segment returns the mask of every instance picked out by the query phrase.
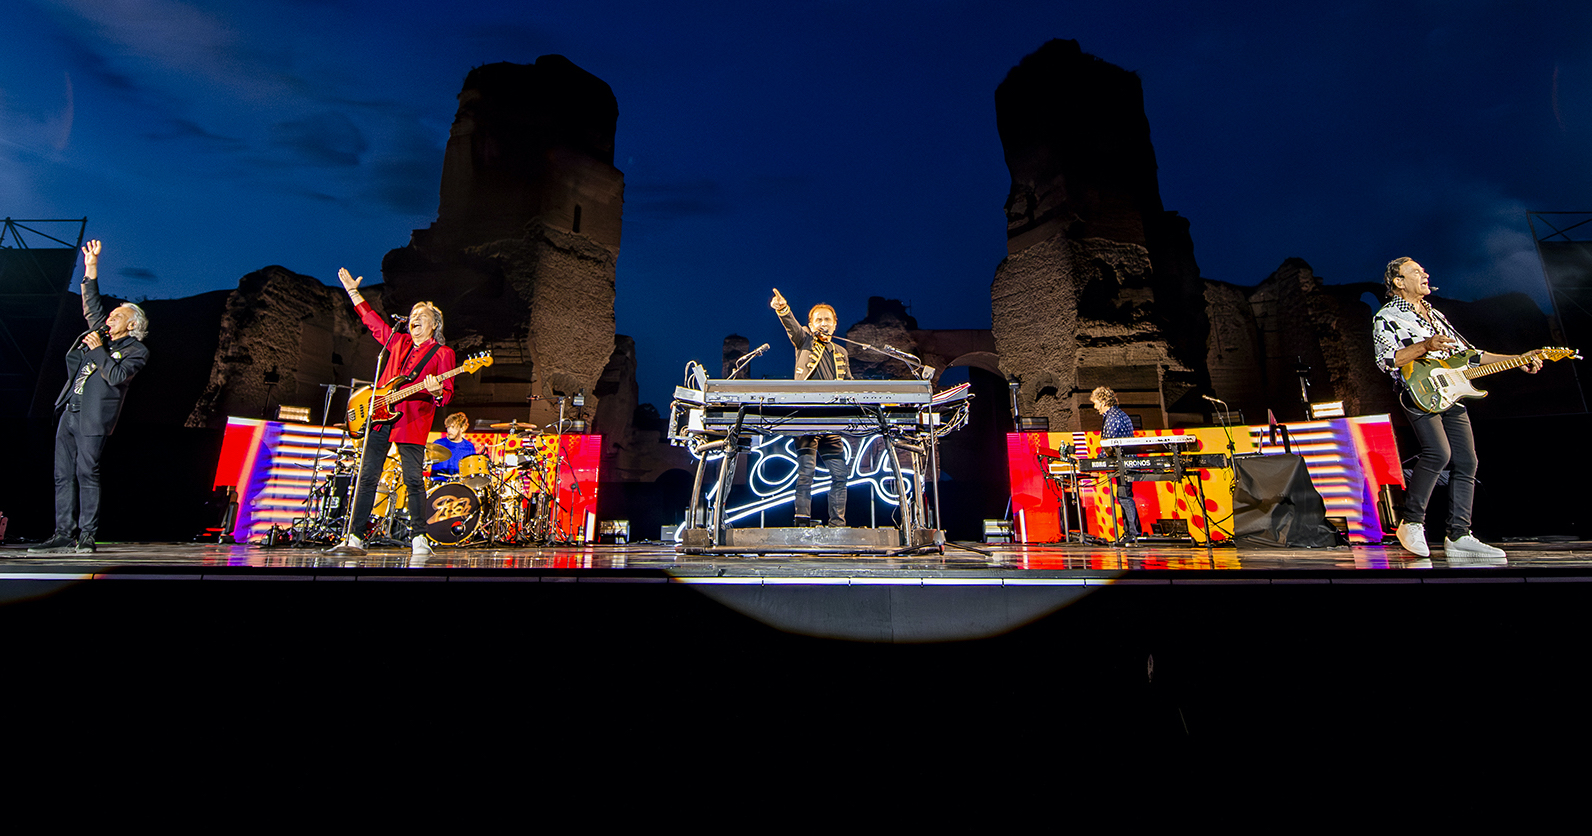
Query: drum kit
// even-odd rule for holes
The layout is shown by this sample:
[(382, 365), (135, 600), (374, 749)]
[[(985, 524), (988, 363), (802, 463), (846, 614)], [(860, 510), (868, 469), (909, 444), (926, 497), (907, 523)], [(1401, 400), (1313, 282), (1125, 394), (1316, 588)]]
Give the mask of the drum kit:
[[(492, 424), (491, 429), (508, 431), (481, 453), (461, 458), (457, 474), (428, 474), (424, 520), (410, 520), (408, 495), (395, 445), (388, 452), (378, 483), (367, 541), (407, 543), (408, 532), (423, 533), (439, 547), (530, 545), (572, 542), (579, 532), (559, 524), (557, 489), (561, 467), (566, 467), (558, 434), (522, 421)], [(291, 539), (305, 545), (337, 542), (344, 534), (358, 469), (358, 446), (347, 435), (329, 462), (318, 458), (315, 466), (317, 478), (306, 501), (306, 514), (295, 528), (303, 528)], [(438, 443), (426, 444), (425, 457), (428, 466), (452, 459), (452, 450)]]

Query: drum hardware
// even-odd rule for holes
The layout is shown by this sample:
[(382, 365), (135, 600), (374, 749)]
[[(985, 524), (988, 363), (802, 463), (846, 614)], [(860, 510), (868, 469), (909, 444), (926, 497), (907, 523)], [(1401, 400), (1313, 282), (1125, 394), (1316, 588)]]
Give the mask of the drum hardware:
[[(311, 470), (311, 485), (304, 501), (303, 515), (294, 517), (292, 524), (285, 529), (273, 530), (267, 538), (269, 545), (309, 546), (334, 541), (346, 515), (351, 495), (349, 486), (352, 480), (354, 448), (344, 432), (336, 448), (330, 448), (318, 443), (314, 459), (310, 463), (299, 465)], [(322, 440), (328, 435), (325, 430), (334, 428), (323, 425)], [(328, 400), (336, 387), (328, 389)]]

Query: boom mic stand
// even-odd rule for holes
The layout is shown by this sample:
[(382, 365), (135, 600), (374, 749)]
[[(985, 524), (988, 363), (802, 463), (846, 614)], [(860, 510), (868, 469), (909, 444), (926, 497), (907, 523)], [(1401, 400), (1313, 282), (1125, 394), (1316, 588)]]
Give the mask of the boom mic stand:
[(732, 380), (754, 359), (770, 349), (770, 345), (766, 343), (738, 359), (736, 364), (730, 373), (726, 376), (725, 380)]
[(932, 379), (935, 369), (924, 364), (921, 359), (914, 355), (895, 348), (887, 344), (881, 347), (842, 337), (830, 335), (830, 339), (854, 345), (864, 350), (870, 350), (899, 360), (907, 364), (914, 376), (920, 379)]
[[(352, 387), (339, 384), (320, 384), (326, 391), (323, 406), (323, 420), (315, 458), (312, 463), (312, 480), (304, 504), (303, 529), (297, 531), (292, 538), (292, 545), (299, 546), (306, 545), (312, 533), (316, 536), (326, 536), (328, 532), (322, 527), (325, 523), (317, 523), (316, 519), (320, 514), (312, 515), (310, 509), (320, 482), (319, 477), (321, 460), (325, 455), (324, 438), (329, 427), (325, 420), (329, 417), (330, 404), (336, 389), (351, 389)], [(319, 512), (324, 514), (324, 500), (323, 502)], [(297, 520), (293, 528), (298, 529)], [(337, 454), (333, 452), (334, 460)], [(344, 508), (345, 514), (349, 510)]]
[[(544, 478), (550, 493), (548, 520), (548, 529), (545, 535), (546, 544), (572, 544), (576, 535), (560, 523), (561, 504), (559, 483), (566, 463), (562, 439), (566, 425), (566, 405), (572, 396), (555, 394), (552, 398), (530, 396), (529, 401), (548, 400), (557, 400), (559, 409), (559, 417), (555, 425), (552, 475), (550, 479)], [(569, 464), (573, 490), (577, 494), (583, 496), (578, 476), (573, 467)], [(584, 406), (584, 394), (573, 395), (576, 409)]]

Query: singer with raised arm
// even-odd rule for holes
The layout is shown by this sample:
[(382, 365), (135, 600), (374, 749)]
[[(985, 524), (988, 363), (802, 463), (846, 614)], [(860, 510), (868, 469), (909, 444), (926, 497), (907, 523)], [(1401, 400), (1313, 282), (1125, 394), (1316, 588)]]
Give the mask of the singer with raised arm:
[(1443, 469), (1451, 468), (1449, 483), (1449, 510), (1444, 543), (1445, 557), (1504, 558), (1506, 553), (1473, 537), (1470, 526), (1478, 462), (1467, 408), (1459, 401), (1437, 412), (1422, 407), (1414, 398), (1405, 370), (1414, 370), (1422, 361), (1455, 358), (1474, 366), (1501, 362), (1524, 366), (1526, 372), (1535, 373), (1543, 366), (1542, 358), (1534, 353), (1523, 355), (1500, 355), (1472, 349), (1443, 315), (1425, 299), (1433, 292), (1428, 273), (1411, 258), (1403, 257), (1388, 263), (1383, 277), (1388, 300), (1373, 318), (1374, 349), (1379, 366), (1391, 375), (1400, 392), (1399, 402), (1415, 433), (1421, 451), (1407, 490), (1403, 516), (1396, 533), (1402, 548), (1424, 558), (1430, 554), (1424, 526), (1427, 503)]
[(132, 378), (144, 367), (150, 353), (142, 341), (148, 336), (149, 318), (139, 306), (127, 302), (106, 313), (98, 289), (98, 261), (102, 246), (99, 240), (89, 240), (82, 248), (84, 266), (81, 299), (88, 330), (79, 336), (65, 356), (67, 379), (54, 405), (58, 419), (54, 453), (55, 529), (51, 537), (29, 553), (95, 552), (101, 493), (100, 463), (105, 443), (115, 428)]
[[(852, 379), (847, 351), (833, 340), (838, 320), (835, 309), (826, 303), (811, 307), (807, 326), (803, 326), (794, 316), (784, 297), (775, 287), (770, 305), (779, 317), (795, 349), (794, 379), (799, 380), (833, 380)], [(798, 463), (794, 509), (796, 526), (816, 525), (811, 513), (811, 490), (817, 462), (821, 458), (831, 478), (828, 495), (829, 527), (846, 527), (847, 484), (850, 468), (845, 457), (845, 444), (840, 435), (808, 435), (797, 438)]]
[(399, 316), (396, 330), (364, 300), (358, 288), (363, 277), (355, 278), (345, 269), (339, 269), (339, 278), (365, 326), (389, 352), (376, 385), (379, 392), (420, 380), (422, 387), (413, 395), (391, 405), (397, 413), (393, 419), (369, 425), (368, 434), (358, 482), (359, 488), (350, 512), (349, 530), (342, 543), (328, 551), (339, 554), (364, 554), (363, 535), (368, 525), (380, 476), (390, 443), (396, 444), (407, 495), (407, 508), (412, 527), (411, 549), (415, 556), (428, 556), (432, 550), (424, 532), (426, 493), (423, 478), (426, 442), (438, 408), (450, 403), (454, 391), (450, 373), (456, 366), (454, 351), (445, 345), (442, 313), (432, 302), (417, 302), (406, 319)]

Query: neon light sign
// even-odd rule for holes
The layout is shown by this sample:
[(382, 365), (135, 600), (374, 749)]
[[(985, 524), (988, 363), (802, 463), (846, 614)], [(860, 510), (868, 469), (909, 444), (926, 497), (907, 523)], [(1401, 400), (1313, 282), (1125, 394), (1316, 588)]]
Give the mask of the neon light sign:
[[(746, 452), (750, 459), (747, 471), (747, 483), (755, 498), (750, 502), (725, 508), (724, 521), (729, 522), (794, 503), (798, 463), (793, 436), (763, 436)], [(847, 482), (848, 490), (865, 485), (871, 488), (873, 497), (895, 507), (902, 503), (902, 494), (891, 463), (884, 436), (872, 435), (860, 438), (840, 437), (851, 469)], [(918, 489), (919, 475), (904, 462), (901, 471), (908, 500)], [(816, 478), (821, 472), (815, 474), (812, 492), (814, 496), (829, 492), (829, 478)], [(717, 483), (706, 493), (709, 503), (716, 501)], [(710, 462), (724, 458), (722, 453), (712, 453), (708, 458)]]

